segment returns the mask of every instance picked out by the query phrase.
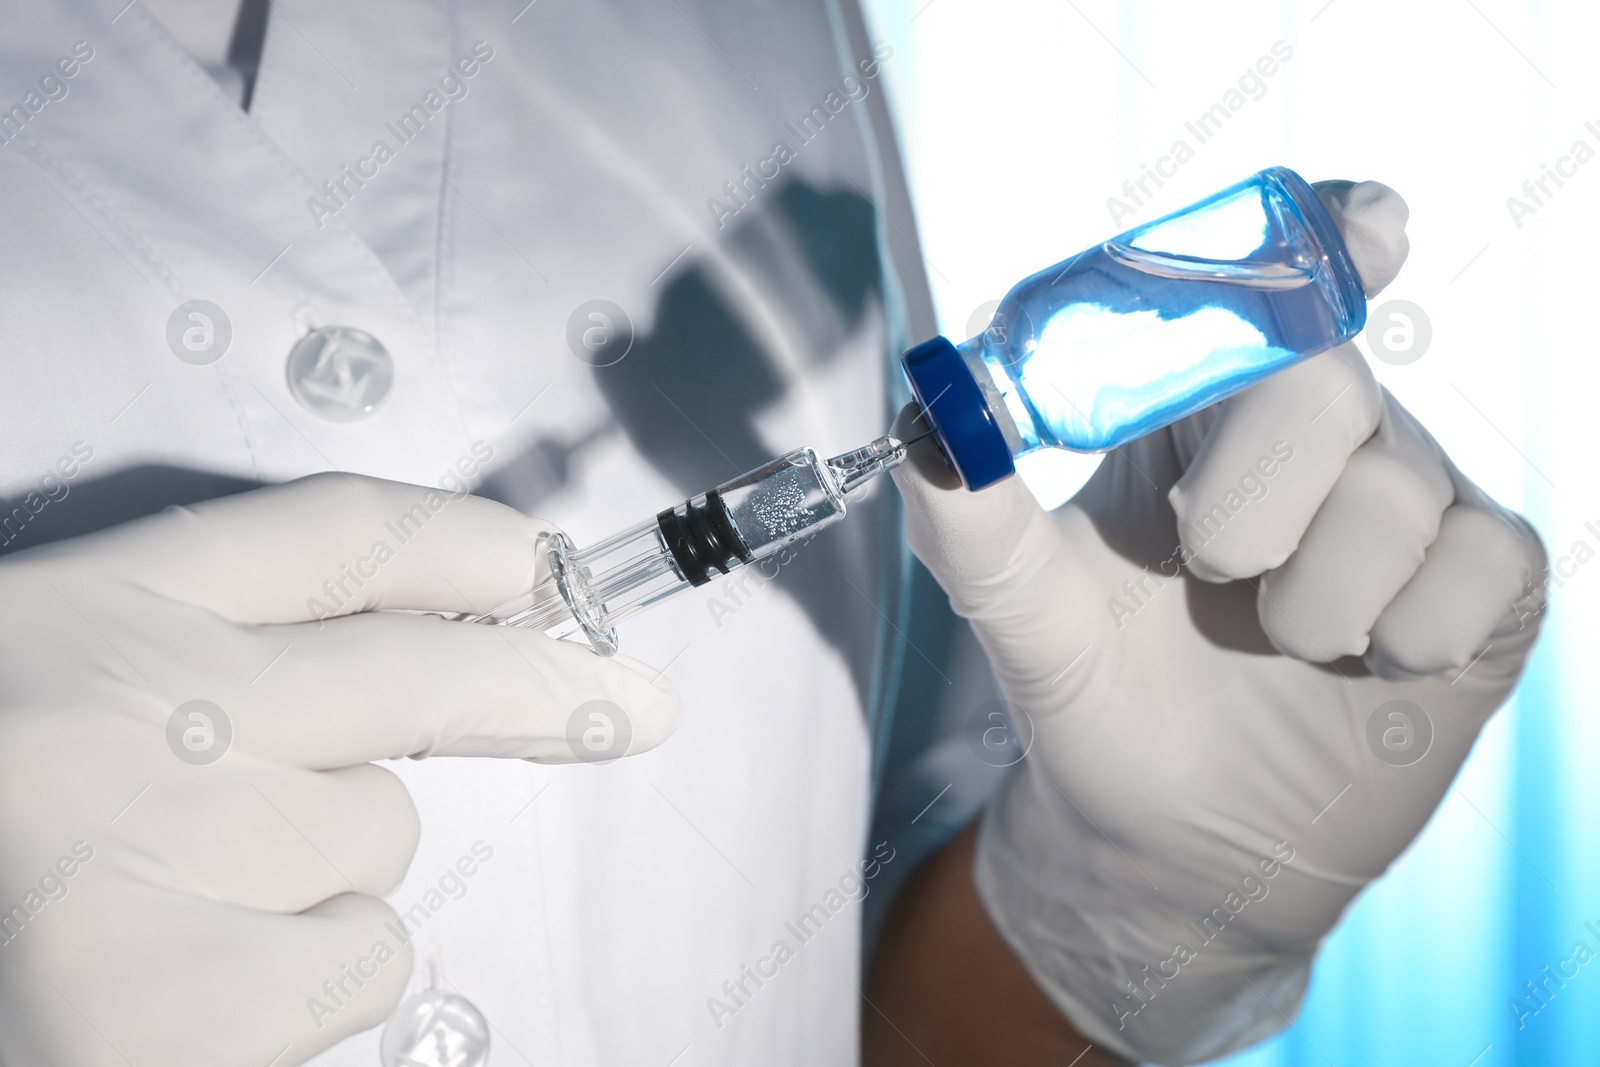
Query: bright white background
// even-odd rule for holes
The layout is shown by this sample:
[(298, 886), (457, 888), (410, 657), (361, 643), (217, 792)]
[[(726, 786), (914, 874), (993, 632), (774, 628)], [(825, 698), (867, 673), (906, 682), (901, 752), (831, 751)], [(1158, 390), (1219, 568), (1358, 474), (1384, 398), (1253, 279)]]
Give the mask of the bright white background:
[[(1422, 419), (1469, 476), (1535, 521), (1562, 572), (1542, 646), (1516, 698), (1490, 725), (1433, 824), (1386, 878), (1361, 898), (1326, 949), (1296, 1028), (1235, 1063), (1484, 1067), (1600, 1063), (1600, 958), (1519, 1025), (1508, 1002), (1581, 941), (1600, 953), (1600, 868), (1600, 728), (1595, 722), (1600, 616), (1600, 554), (1600, 517), (1596, 345), (1600, 187), (1600, 6), (1573, 0), (1229, 0), (866, 0), (875, 34), (896, 47), (885, 74), (918, 207), (921, 241), (944, 333), (964, 339), (974, 310), (1022, 277), (1118, 231), (1173, 210), (1267, 165), (1286, 164), (1309, 178), (1381, 179), (1409, 200), (1413, 253), (1398, 281), (1379, 298), (1415, 301), (1432, 321), (1432, 344), (1414, 364), (1374, 364), (1381, 380)], [(1211, 141), (1200, 145), (1183, 126), (1211, 106), (1279, 39), (1295, 54)], [(1133, 218), (1114, 223), (1106, 201), (1182, 137), (1197, 151)], [(1506, 202), (1582, 139), (1597, 154), (1518, 227)], [(1030, 478), (1041, 495), (1062, 499), (1094, 463), (1068, 457), (1051, 476)]]

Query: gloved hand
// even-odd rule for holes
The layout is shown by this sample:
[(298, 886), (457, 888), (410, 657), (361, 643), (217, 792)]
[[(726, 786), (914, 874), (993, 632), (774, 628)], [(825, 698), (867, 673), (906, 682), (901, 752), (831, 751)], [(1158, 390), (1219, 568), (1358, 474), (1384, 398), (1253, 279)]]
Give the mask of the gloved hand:
[[(567, 739), (569, 715), (590, 700), (612, 701), (631, 722), (631, 753), (654, 747), (676, 728), (679, 705), (655, 670), (531, 632), (372, 608), (483, 612), (526, 592), (539, 577), (546, 524), (482, 499), (356, 476), (325, 475), (177, 510), (0, 560), (0, 864), (0, 1062), (38, 1066), (287, 1067), (390, 1015), (412, 972), (411, 949), (387, 925), (397, 916), (380, 898), (400, 883), (418, 842), (419, 818), (400, 779), (367, 760), (420, 755), (505, 756), (563, 763), (577, 758)], [(331, 1015), (309, 1009), (311, 997), (336, 1008)]]
[[(1016, 477), (974, 494), (962, 488), (926, 441), (896, 473), (910, 542), (980, 638), (1031, 750), (984, 817), (973, 875), (987, 912), (1037, 984), (1087, 1039), (1131, 1059), (1172, 1064), (1202, 1061), (1256, 1042), (1296, 1015), (1315, 951), (1353, 896), (1382, 872), (1428, 821), (1490, 713), (1508, 696), (1535, 638), (1544, 552), (1531, 526), (1481, 493), (1376, 380), (1349, 344), (1301, 363), (1208, 410), (1111, 454), (1074, 501), (1047, 515)], [(1327, 183), (1318, 190), (1335, 214), (1369, 294), (1393, 277), (1406, 251), (1403, 201), (1377, 183)]]

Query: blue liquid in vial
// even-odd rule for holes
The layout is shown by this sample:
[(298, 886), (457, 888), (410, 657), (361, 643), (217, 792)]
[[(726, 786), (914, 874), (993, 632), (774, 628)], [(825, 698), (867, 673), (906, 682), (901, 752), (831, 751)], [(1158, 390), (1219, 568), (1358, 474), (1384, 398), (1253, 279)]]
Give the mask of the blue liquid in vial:
[[(972, 489), (1011, 473), (1004, 453), (1013, 458), (1048, 446), (1093, 453), (1112, 449), (1191, 414), (1299, 360), (1348, 340), (1364, 326), (1366, 307), (1361, 284), (1334, 223), (1312, 189), (1292, 171), (1273, 167), (1192, 206), (1100, 244), (1019, 283), (1004, 297), (988, 329), (951, 351), (943, 340), (915, 348), (906, 356), (906, 372), (945, 450)], [(976, 395), (963, 380), (950, 389), (951, 357), (958, 353), (989, 411), (975, 413)], [(946, 345), (936, 374), (927, 372), (925, 350)]]

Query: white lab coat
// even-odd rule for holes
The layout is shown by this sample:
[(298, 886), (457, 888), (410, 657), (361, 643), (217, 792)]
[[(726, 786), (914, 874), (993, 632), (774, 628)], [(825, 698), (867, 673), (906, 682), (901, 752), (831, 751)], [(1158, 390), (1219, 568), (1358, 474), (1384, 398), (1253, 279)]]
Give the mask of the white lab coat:
[[(251, 113), (245, 115), (136, 3), (86, 1), (14, 6), (0, 24), (0, 105), (23, 107), (0, 151), (0, 481), (12, 551), (179, 502), (334, 468), (435, 485), (486, 444), (494, 457), (474, 473), (477, 487), (593, 540), (800, 443), (839, 452), (884, 431), (890, 412), (891, 350), (931, 332), (878, 80), (840, 77), (874, 55), (853, 5), (822, 0), (535, 3), (275, 3)], [(859, 905), (829, 896), (867, 851), (871, 726), (890, 665), (886, 634), (903, 565), (886, 500), (803, 552), (787, 585), (692, 593), (625, 627), (624, 650), (666, 668), (687, 707), (683, 728), (659, 751), (612, 765), (546, 768), (513, 761), (433, 760), (399, 767), (423, 815), (422, 845), (395, 907), (430, 906), (416, 943), (492, 1021), (497, 1064), (845, 1064), (856, 1056)], [(288, 389), (284, 360), (298, 336), (314, 325), (354, 325), (381, 340), (394, 360), (393, 391), (370, 418), (335, 424), (299, 406)], [(613, 368), (590, 368), (568, 349), (568, 317), (596, 297), (620, 304), (637, 328), (633, 351)], [(214, 301), (232, 322), (232, 347), (213, 365), (183, 363), (167, 345), (168, 316), (190, 299)], [(784, 941), (795, 951), (769, 978), (735, 998), (723, 987)], [(334, 1048), (318, 1064), (375, 1063), (375, 1033)], [(831, 911), (822, 932), (802, 941), (786, 926), (818, 902)], [(428, 120), (404, 143), (391, 125), (420, 102)], [(444, 878), (474, 848), (493, 851), (469, 879)], [(76, 449), (93, 452), (71, 477), (44, 478)], [(440, 77), (476, 57), (464, 96)], [(765, 188), (740, 173), (778, 162)], [(67, 79), (56, 63), (91, 50)], [(732, 180), (744, 181), (744, 206), (726, 194)]]

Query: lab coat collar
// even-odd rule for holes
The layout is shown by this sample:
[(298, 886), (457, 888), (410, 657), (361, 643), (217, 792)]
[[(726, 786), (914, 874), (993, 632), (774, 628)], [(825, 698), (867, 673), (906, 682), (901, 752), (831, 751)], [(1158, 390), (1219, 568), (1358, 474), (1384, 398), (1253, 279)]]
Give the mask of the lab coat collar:
[(30, 157), (148, 283), (166, 287), (179, 301), (203, 296), (222, 305), (259, 301), (263, 293), (289, 306), (314, 305), (313, 317), (359, 326), (393, 344), (430, 344), (426, 329), (373, 249), (336, 215), (317, 225), (305, 204), (318, 194), (317, 186), (137, 3), (109, 20), (79, 1), (41, 7), (16, 21), (28, 23), (0, 52), (12, 72), (50, 63), (82, 40), (93, 53), (68, 83), (68, 95), (40, 111), (8, 147)]

